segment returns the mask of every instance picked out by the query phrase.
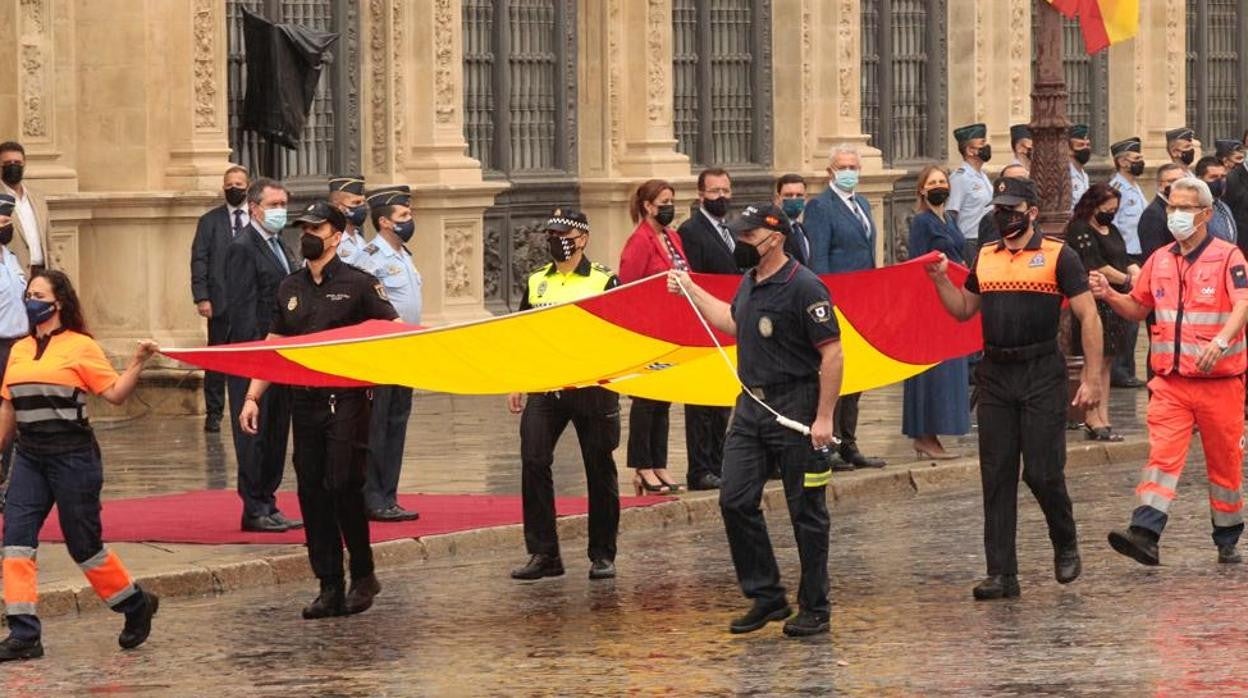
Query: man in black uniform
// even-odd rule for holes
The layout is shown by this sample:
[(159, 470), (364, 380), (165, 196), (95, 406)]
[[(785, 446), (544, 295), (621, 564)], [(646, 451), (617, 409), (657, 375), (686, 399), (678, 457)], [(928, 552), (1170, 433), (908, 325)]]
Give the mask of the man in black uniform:
[(1015, 543), (1020, 455), (1023, 461), (1022, 476), (1044, 511), (1055, 552), (1055, 575), (1059, 583), (1068, 583), (1077, 578), (1081, 570), (1072, 505), (1065, 486), (1066, 366), (1056, 339), (1063, 296), (1083, 326), (1084, 378), (1074, 402), (1089, 408), (1100, 402), (1095, 383), (1087, 379), (1101, 374), (1102, 330), (1085, 271), (1076, 253), (1059, 240), (1047, 238), (1033, 226), (1038, 214), (1036, 188), (1030, 179), (1007, 178), (997, 183), (992, 214), (1003, 239), (982, 247), (962, 290), (953, 285), (947, 275), (947, 260), (943, 258), (927, 267), (947, 312), (963, 322), (982, 309), (984, 353), (977, 370), (979, 443), (985, 519), (984, 538), (988, 575), (972, 592), (980, 600), (1019, 596)]
[[(749, 393), (739, 396), (725, 446), (720, 504), (738, 580), (746, 597), (753, 600), (753, 608), (730, 624), (731, 633), (750, 632), (791, 615), (760, 505), (770, 463), (779, 463), (801, 563), (800, 612), (783, 626), (786, 634), (800, 637), (829, 631), (829, 613), (827, 564), (830, 527), (825, 495), (832, 464), (826, 450), (833, 442), (833, 413), (841, 385), (842, 360), (839, 330), (827, 288), (812, 271), (789, 257), (784, 250), (790, 224), (781, 209), (769, 203), (748, 206), (730, 226), (736, 239), (734, 255), (746, 274), (730, 306), (694, 284), (685, 272), (669, 271), (668, 288), (678, 294), (683, 286), (711, 325), (737, 338), (738, 374)], [(788, 418), (811, 426), (809, 438), (780, 424), (756, 399)]]
[[(364, 494), (370, 415), (369, 391), (362, 388), (295, 388), (291, 389), (294, 458), (300, 506), (305, 518), (306, 541), (311, 566), (320, 583), (320, 595), (301, 612), (306, 619), (361, 613), (369, 608), (380, 588), (374, 569)], [(336, 250), (347, 222), (343, 213), (329, 202), (315, 202), (292, 221), (302, 228), (300, 249), (308, 265), (289, 276), (279, 285), (269, 338), (306, 334), (353, 325), (370, 319), (393, 320), (398, 317), (378, 279), (340, 260)], [(258, 429), (260, 399), (269, 383), (255, 378), (250, 382), (240, 420), (243, 431), (254, 434)], [(344, 588), (343, 542), (350, 555), (351, 588), (348, 594)]]
[[(619, 444), (620, 432), (619, 395), (598, 386), (532, 394), (525, 405), (524, 395), (516, 392), (508, 397), (508, 408), (514, 415), (522, 412), (521, 425), (522, 492), (525, 544), (530, 557), (528, 563), (510, 572), (513, 579), (530, 580), (564, 575), (558, 541), (552, 468), (556, 443), (570, 421), (574, 426), (583, 456), (589, 500), (588, 556), (591, 562), (589, 579), (613, 579), (619, 518), (618, 475), (612, 453)], [(592, 263), (584, 254), (590, 233), (586, 216), (576, 210), (556, 208), (546, 225), (547, 242), (553, 261), (530, 274), (520, 309), (539, 308), (592, 296), (620, 285), (617, 275), (602, 265)]]

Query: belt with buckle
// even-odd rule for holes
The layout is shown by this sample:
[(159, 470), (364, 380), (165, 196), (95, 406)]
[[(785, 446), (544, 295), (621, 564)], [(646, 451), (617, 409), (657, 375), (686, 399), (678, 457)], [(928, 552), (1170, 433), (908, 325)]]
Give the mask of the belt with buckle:
[(984, 353), (985, 358), (998, 363), (1021, 363), (1037, 358), (1058, 353), (1058, 344), (1055, 339), (1043, 342), (1015, 347), (999, 347), (985, 344)]

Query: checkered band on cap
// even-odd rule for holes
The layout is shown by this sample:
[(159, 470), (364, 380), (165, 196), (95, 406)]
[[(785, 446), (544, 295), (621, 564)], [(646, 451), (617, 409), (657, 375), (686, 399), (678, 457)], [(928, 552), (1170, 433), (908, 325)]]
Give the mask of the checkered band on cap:
[(574, 219), (556, 216), (549, 219), (546, 225), (548, 229), (556, 225), (565, 226), (570, 228), (589, 232), (589, 225), (585, 222), (579, 221)]

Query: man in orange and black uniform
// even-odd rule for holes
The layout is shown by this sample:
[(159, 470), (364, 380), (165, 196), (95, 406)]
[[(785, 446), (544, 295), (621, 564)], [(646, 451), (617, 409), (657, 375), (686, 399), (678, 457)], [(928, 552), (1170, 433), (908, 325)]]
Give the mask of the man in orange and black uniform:
[(927, 267), (947, 311), (956, 318), (966, 321), (982, 308), (984, 357), (977, 369), (979, 441), (985, 519), (984, 536), (988, 576), (972, 592), (977, 600), (1019, 596), (1016, 549), (1017, 499), (1020, 455), (1023, 462), (1022, 475), (1044, 512), (1055, 553), (1055, 575), (1059, 584), (1073, 582), (1081, 570), (1072, 505), (1065, 486), (1066, 366), (1056, 339), (1063, 296), (1083, 325), (1083, 346), (1087, 364), (1075, 403), (1091, 406), (1099, 401), (1095, 385), (1086, 379), (1100, 374), (1102, 332), (1094, 301), (1088, 289), (1087, 275), (1077, 255), (1059, 240), (1047, 239), (1033, 224), (1038, 215), (1036, 187), (1030, 179), (1008, 178), (997, 182), (992, 214), (1003, 239), (981, 249), (963, 289), (956, 288), (948, 279), (946, 259)]

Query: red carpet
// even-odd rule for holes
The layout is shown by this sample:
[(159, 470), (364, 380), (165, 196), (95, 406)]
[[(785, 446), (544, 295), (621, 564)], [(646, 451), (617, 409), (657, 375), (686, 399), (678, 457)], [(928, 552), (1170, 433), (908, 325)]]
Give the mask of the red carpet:
[[(241, 504), (235, 491), (219, 490), (194, 492), (154, 497), (104, 501), (102, 516), (103, 534), (105, 542), (149, 542), (205, 544), (270, 543), (304, 543), (303, 530), (274, 534), (248, 533), (240, 530)], [(421, 518), (415, 522), (393, 523), (371, 523), (372, 542), (411, 538), (520, 523), (522, 519), (521, 498), (517, 496), (417, 494), (399, 496), (400, 504), (407, 509), (420, 512)], [(582, 497), (557, 498), (556, 507), (560, 517), (587, 513), (587, 499)], [(54, 508), (39, 536), (42, 542), (60, 542), (64, 540)], [(278, 496), (278, 507), (290, 517), (299, 516), (299, 505), (294, 492), (280, 492)], [(621, 508), (649, 506), (666, 501), (671, 497), (621, 497)]]

